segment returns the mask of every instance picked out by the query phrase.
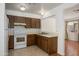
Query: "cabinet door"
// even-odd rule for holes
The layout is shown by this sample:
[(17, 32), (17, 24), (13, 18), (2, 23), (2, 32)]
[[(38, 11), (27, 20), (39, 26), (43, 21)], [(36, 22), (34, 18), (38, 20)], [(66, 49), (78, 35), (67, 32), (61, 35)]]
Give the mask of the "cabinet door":
[(31, 18), (27, 18), (25, 19), (26, 27), (27, 28), (31, 28)]
[(48, 42), (48, 53), (50, 54), (57, 53), (57, 37), (53, 37), (51, 38), (47, 38), (49, 39)]
[(9, 20), (9, 28), (14, 28), (14, 24), (15, 16), (7, 15), (7, 16)]
[(16, 16), (15, 19), (15, 23), (25, 23), (25, 17)]
[(36, 20), (35, 19), (31, 19), (31, 28), (36, 28)]
[(14, 49), (14, 36), (9, 36), (8, 48), (10, 49)]
[(39, 47), (41, 47), (41, 38), (38, 34), (36, 37), (36, 45)]
[(40, 20), (41, 19), (37, 19), (35, 20), (36, 22), (36, 28), (40, 28), (41, 27)]
[(47, 53), (48, 47), (48, 39), (44, 37), (42, 37), (42, 44), (41, 42), (42, 46), (41, 44), (43, 51), (44, 49)]
[(27, 36), (27, 45), (30, 46), (35, 44), (35, 35), (34, 34), (30, 34), (28, 35)]
[(40, 19), (38, 19), (32, 18), (31, 23), (32, 28), (40, 28), (41, 27), (40, 24)]

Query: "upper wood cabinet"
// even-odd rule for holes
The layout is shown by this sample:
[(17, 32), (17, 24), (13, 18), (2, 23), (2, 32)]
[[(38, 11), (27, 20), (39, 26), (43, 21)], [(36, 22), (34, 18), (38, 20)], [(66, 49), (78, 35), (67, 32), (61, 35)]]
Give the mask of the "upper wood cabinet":
[(31, 23), (32, 26), (30, 27), (35, 28), (40, 28), (41, 27), (40, 24), (40, 19), (38, 19), (32, 18)]
[(9, 20), (9, 28), (14, 28), (14, 26), (15, 16), (7, 15), (7, 16)]
[(31, 22), (31, 26), (32, 28), (36, 28), (36, 19), (33, 19), (32, 17)]
[(26, 28), (40, 28), (41, 27), (40, 24), (40, 19), (32, 18), (26, 17), (14, 16), (8, 15), (9, 21), (9, 27), (12, 28), (14, 27), (14, 23), (26, 23)]
[(40, 28), (41, 27), (40, 20), (41, 19), (37, 19), (35, 20), (36, 22), (36, 28)]
[(25, 18), (26, 28), (31, 28), (31, 18)]
[(15, 16), (15, 23), (25, 23), (25, 17)]

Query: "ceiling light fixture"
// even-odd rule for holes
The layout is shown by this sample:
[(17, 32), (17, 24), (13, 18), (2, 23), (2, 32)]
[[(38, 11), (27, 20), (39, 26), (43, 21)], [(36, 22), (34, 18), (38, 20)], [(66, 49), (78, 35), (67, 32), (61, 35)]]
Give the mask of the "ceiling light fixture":
[(41, 12), (41, 15), (44, 15), (44, 12)]
[(45, 10), (42, 8), (40, 12), (41, 15), (44, 15), (45, 14)]
[(25, 11), (27, 9), (24, 7), (20, 7), (20, 10)]
[(69, 22), (68, 25), (74, 25), (74, 23), (73, 22)]

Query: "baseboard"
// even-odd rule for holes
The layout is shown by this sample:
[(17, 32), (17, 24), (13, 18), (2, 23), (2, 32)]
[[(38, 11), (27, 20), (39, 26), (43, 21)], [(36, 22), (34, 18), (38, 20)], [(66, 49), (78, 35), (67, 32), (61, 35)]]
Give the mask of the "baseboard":
[(61, 56), (65, 56), (65, 54), (60, 52), (56, 53), (59, 54)]
[(62, 56), (61, 54), (57, 53), (57, 55)]

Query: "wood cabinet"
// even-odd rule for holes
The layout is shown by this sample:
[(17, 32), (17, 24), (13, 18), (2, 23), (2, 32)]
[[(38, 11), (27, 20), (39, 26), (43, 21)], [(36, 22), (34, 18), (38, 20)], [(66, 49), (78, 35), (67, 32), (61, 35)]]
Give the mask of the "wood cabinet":
[(57, 37), (53, 37), (51, 38), (47, 38), (49, 39), (48, 42), (48, 52), (49, 54), (56, 53), (57, 53), (57, 44), (58, 46), (57, 41), (58, 43)]
[(31, 28), (31, 18), (25, 18), (26, 28)]
[(45, 51), (50, 55), (54, 53), (57, 53), (57, 37), (47, 37), (39, 35), (31, 34), (27, 36), (27, 44), (28, 46), (35, 45), (36, 45), (40, 48)]
[(25, 17), (15, 16), (15, 23), (25, 23)]
[(48, 48), (48, 39), (44, 38), (45, 37), (42, 37), (41, 44), (41, 48), (47, 52)]
[(36, 28), (41, 28), (41, 24), (40, 19), (36, 19)]
[(35, 45), (35, 35), (33, 34), (28, 34), (27, 37), (27, 46)]
[(27, 44), (28, 46), (35, 45), (36, 45), (40, 48), (45, 51), (50, 55), (54, 53), (57, 53), (57, 37), (47, 37), (39, 35), (31, 34), (29, 35), (27, 35)]
[(8, 47), (8, 49), (14, 49), (14, 36), (12, 34), (10, 37), (9, 35)]
[(26, 23), (26, 28), (40, 28), (41, 27), (40, 23), (40, 19), (33, 18), (25, 17), (17, 16), (7, 15), (9, 19), (9, 27), (12, 28), (14, 27), (14, 23)]
[(31, 19), (31, 28), (36, 28), (36, 20), (35, 19)]
[(31, 27), (34, 28), (40, 28), (41, 27), (40, 24), (40, 19), (38, 19), (32, 18), (31, 21)]
[(41, 37), (38, 35), (36, 35), (36, 37), (35, 41), (36, 45), (40, 47), (41, 45), (41, 39), (40, 41)]
[(38, 35), (37, 34), (36, 43), (37, 46), (45, 51), (50, 55), (54, 53), (57, 53), (57, 37), (46, 37)]
[(7, 16), (9, 19), (9, 28), (14, 28), (14, 26), (15, 16), (7, 15)]

